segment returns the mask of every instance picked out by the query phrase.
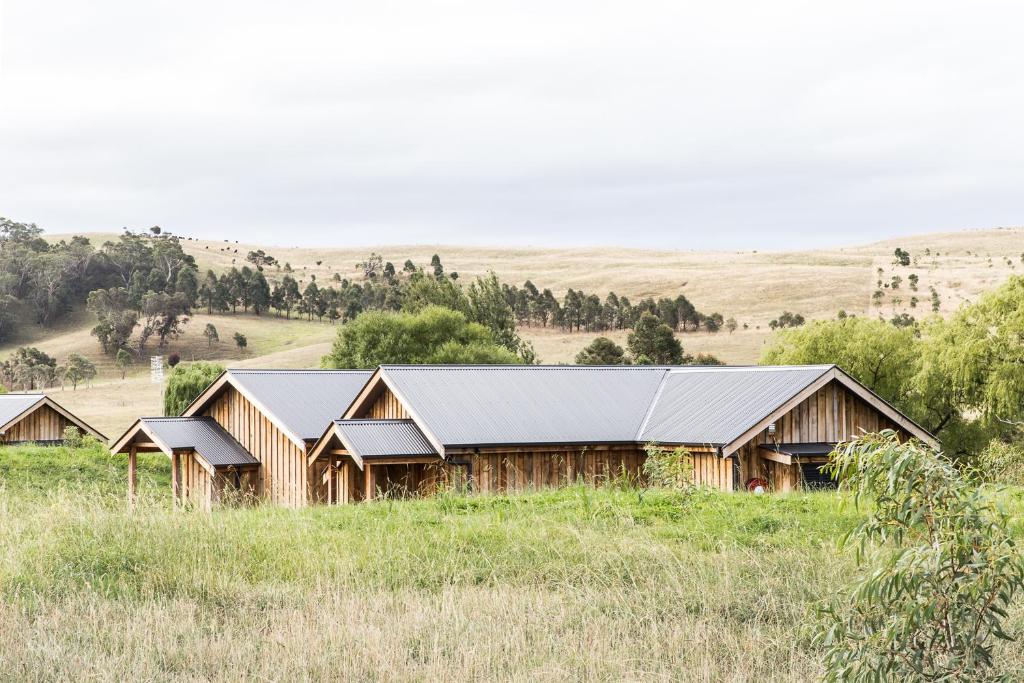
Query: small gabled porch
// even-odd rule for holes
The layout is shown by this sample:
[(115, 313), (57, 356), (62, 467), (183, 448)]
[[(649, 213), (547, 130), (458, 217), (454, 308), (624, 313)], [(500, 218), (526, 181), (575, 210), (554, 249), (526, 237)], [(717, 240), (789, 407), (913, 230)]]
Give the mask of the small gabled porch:
[(402, 497), (427, 494), (449, 483), (452, 475), (463, 469), (444, 460), (410, 419), (368, 419), (364, 420), (338, 420), (331, 425), (309, 454), (314, 498), (329, 504), (343, 504), (356, 501), (368, 501), (381, 496)]
[(129, 468), (128, 495), (130, 504), (134, 503), (137, 492), (137, 454), (141, 452), (163, 452), (171, 461), (172, 494), (175, 506), (191, 504), (207, 511), (222, 501), (251, 498), (260, 493), (260, 463), (210, 417), (167, 418), (140, 418), (110, 447), (113, 454), (128, 454)]

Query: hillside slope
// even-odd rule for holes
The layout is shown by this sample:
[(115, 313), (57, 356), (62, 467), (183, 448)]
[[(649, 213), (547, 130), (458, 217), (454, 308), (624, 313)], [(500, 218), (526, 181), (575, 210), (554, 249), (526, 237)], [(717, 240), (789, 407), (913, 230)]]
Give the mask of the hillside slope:
[[(681, 338), (688, 353), (710, 352), (731, 363), (754, 363), (771, 334), (767, 322), (787, 309), (810, 319), (832, 317), (840, 308), (852, 313), (890, 316), (905, 311), (919, 318), (930, 314), (930, 286), (938, 291), (944, 314), (1017, 273), (1024, 273), (1024, 228), (929, 234), (846, 248), (800, 252), (707, 252), (655, 251), (620, 248), (512, 248), (442, 246), (328, 247), (320, 249), (276, 247), (185, 239), (183, 248), (197, 259), (201, 269), (222, 270), (243, 265), (246, 252), (262, 248), (283, 263), (288, 262), (301, 280), (316, 273), (318, 281), (329, 281), (334, 274), (359, 279), (358, 262), (374, 251), (400, 266), (408, 258), (423, 266), (437, 252), (448, 271), (457, 271), (464, 280), (495, 270), (503, 281), (519, 284), (528, 279), (560, 296), (570, 287), (604, 295), (610, 290), (634, 299), (685, 294), (702, 310), (736, 318), (741, 327), (734, 333), (688, 333)], [(337, 331), (331, 324), (282, 319), (274, 315), (197, 315), (163, 353), (177, 352), (185, 359), (213, 359), (232, 365), (275, 367), (308, 367), (317, 365)], [(101, 374), (90, 388), (56, 390), (60, 400), (112, 437), (140, 414), (158, 414), (160, 407), (159, 387), (149, 383), (146, 367), (136, 367), (125, 381), (100, 352), (89, 331), (95, 322), (82, 311), (51, 331), (27, 324), (0, 351), (1, 359), (19, 345), (30, 343), (61, 359), (74, 351), (97, 361)], [(549, 363), (568, 362), (595, 335), (526, 328), (521, 333), (534, 343), (542, 360)], [(871, 297), (880, 277), (889, 283), (895, 274), (904, 281), (897, 293), (887, 288), (881, 306), (872, 305)], [(222, 342), (210, 348), (200, 333), (208, 321), (217, 326)], [(896, 246), (909, 251), (913, 263), (907, 267), (892, 265)], [(249, 347), (242, 353), (229, 341), (236, 330), (248, 337)], [(908, 277), (912, 272), (921, 278), (917, 292), (910, 291)], [(90, 235), (97, 244), (116, 235)], [(625, 332), (607, 335), (624, 344)], [(909, 306), (912, 295), (921, 299), (916, 309)], [(272, 280), (278, 273), (272, 268), (266, 272)]]

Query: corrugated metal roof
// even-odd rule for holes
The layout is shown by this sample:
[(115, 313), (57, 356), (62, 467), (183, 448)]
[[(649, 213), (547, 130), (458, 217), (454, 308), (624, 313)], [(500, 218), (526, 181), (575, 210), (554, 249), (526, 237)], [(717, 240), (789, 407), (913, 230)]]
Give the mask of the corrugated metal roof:
[(411, 456), (422, 456), (437, 455), (436, 451), (412, 420), (392, 419), (377, 419), (373, 420), (341, 420), (335, 421), (345, 448), (357, 456), (364, 459), (372, 459), (376, 457)]
[(665, 378), (664, 384), (638, 438), (642, 442), (725, 445), (732, 441), (834, 367), (828, 366), (759, 367), (688, 367), (671, 369)]
[(166, 446), (172, 449), (192, 449), (199, 453), (213, 467), (255, 465), (260, 462), (250, 454), (210, 416), (188, 417), (142, 418), (140, 420), (150, 432)]
[(444, 446), (474, 446), (516, 444), (632, 442), (666, 372), (664, 367), (508, 366), (382, 366), (381, 371), (433, 436)]
[(4, 394), (0, 396), (0, 427), (4, 426), (21, 414), (43, 400), (45, 396), (41, 394)]
[(304, 440), (317, 440), (330, 422), (340, 417), (372, 375), (372, 371), (356, 370), (266, 370), (228, 369), (229, 375), (243, 390), (257, 400), (287, 430)]

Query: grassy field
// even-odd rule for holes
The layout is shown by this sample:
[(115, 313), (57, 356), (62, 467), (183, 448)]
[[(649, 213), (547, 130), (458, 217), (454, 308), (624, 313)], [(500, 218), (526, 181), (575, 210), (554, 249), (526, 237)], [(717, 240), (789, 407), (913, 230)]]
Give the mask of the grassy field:
[[(766, 496), (700, 493), (689, 497), (664, 492), (575, 488), (506, 497), (442, 496), (434, 499), (293, 510), (266, 508), (201, 512), (170, 512), (166, 458), (144, 457), (139, 465), (143, 503), (134, 514), (124, 510), (124, 462), (98, 449), (0, 448), (0, 680), (64, 680), (580, 680), (807, 681), (820, 674), (819, 657), (806, 639), (816, 603), (840, 586), (853, 567), (849, 556), (837, 550), (835, 539), (855, 522), (858, 512), (832, 493)], [(1010, 644), (997, 651), (1002, 667), (1024, 666), (1021, 648)], [(1011, 614), (1015, 629), (1024, 626), (1024, 609)], [(1022, 510), (1019, 494), (1009, 503)]]
[[(687, 295), (704, 311), (717, 311), (736, 318), (741, 326), (735, 333), (687, 333), (680, 337), (687, 353), (707, 352), (733, 364), (755, 364), (772, 335), (766, 323), (785, 309), (813, 318), (832, 317), (840, 307), (852, 313), (890, 316), (905, 311), (920, 317), (930, 314), (929, 286), (939, 290), (943, 312), (948, 312), (1024, 269), (1024, 229), (996, 229), (925, 235), (857, 247), (805, 252), (677, 252), (603, 248), (577, 249), (512, 249), (432, 245), (306, 249), (188, 240), (183, 243), (202, 268), (223, 269), (242, 264), (249, 249), (262, 248), (293, 267), (300, 279), (315, 273), (319, 281), (328, 281), (334, 273), (357, 279), (356, 263), (373, 250), (400, 264), (407, 258), (424, 265), (438, 252), (449, 271), (459, 271), (464, 279), (494, 269), (503, 280), (518, 283), (528, 279), (561, 295), (569, 286), (605, 294), (609, 289), (630, 297)], [(186, 324), (185, 332), (159, 353), (179, 353), (183, 359), (213, 359), (230, 366), (302, 368), (318, 366), (337, 330), (328, 323), (281, 319), (275, 315), (197, 315)], [(1, 359), (20, 345), (33, 344), (62, 361), (73, 351), (98, 362), (99, 375), (92, 385), (75, 391), (54, 389), (60, 401), (109, 436), (116, 436), (141, 414), (160, 414), (160, 390), (148, 381), (148, 364), (144, 361), (123, 381), (109, 359), (102, 357), (90, 330), (96, 322), (83, 310), (49, 331), (27, 323), (0, 350)], [(568, 363), (595, 335), (523, 327), (521, 335), (533, 342), (543, 363)], [(886, 280), (897, 274), (905, 280), (897, 296), (889, 290), (881, 308), (870, 305), (880, 267)], [(892, 254), (897, 245), (909, 251), (915, 262), (907, 268), (892, 265)], [(201, 334), (207, 322), (217, 326), (222, 341), (210, 348)], [(248, 336), (249, 347), (239, 351), (230, 339), (236, 331)], [(920, 276), (919, 292), (910, 292), (906, 279), (911, 272)], [(626, 332), (607, 335), (624, 345)], [(922, 300), (916, 309), (908, 307), (911, 295)], [(92, 235), (97, 244), (115, 235)], [(270, 279), (281, 274), (270, 268)], [(157, 353), (152, 343), (146, 353)]]

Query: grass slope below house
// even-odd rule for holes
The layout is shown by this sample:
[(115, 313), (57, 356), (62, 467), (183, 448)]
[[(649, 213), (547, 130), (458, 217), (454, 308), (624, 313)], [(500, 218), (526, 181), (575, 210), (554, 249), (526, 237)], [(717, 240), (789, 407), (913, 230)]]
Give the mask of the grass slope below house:
[[(443, 496), (431, 499), (291, 510), (267, 508), (172, 513), (169, 509), (166, 457), (146, 457), (141, 467), (144, 501), (134, 515), (124, 511), (124, 462), (95, 449), (0, 448), (0, 544), (0, 670), (20, 680), (468, 680), (812, 680), (820, 674), (820, 655), (809, 648), (806, 633), (817, 600), (833, 594), (853, 569), (849, 556), (837, 551), (835, 539), (857, 521), (857, 512), (833, 493), (770, 496), (700, 493), (688, 497), (662, 492), (575, 488), (506, 497)], [(996, 649), (1003, 666), (1024, 665), (1024, 654), (1013, 644)], [(1011, 615), (1015, 628), (1024, 625), (1020, 608)]]

